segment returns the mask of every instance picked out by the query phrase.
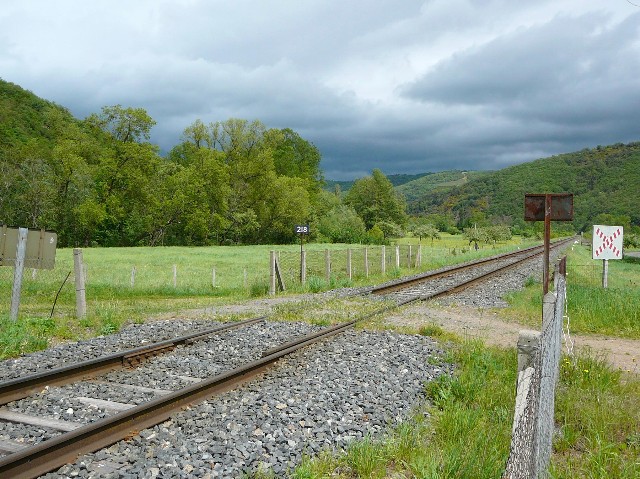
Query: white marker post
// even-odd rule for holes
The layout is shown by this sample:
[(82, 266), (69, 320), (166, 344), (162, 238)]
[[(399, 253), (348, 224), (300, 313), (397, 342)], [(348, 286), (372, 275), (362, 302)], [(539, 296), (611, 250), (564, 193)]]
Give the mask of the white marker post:
[(623, 259), (623, 226), (593, 225), (592, 259), (599, 259), (603, 260), (603, 271), (602, 280), (603, 288), (608, 288), (608, 259)]

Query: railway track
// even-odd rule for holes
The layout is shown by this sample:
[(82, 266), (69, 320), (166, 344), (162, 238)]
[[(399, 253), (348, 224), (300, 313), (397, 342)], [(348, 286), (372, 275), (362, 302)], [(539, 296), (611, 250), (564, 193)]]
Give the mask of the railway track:
[[(407, 304), (418, 300), (423, 301), (457, 293), (501, 274), (526, 262), (541, 258), (544, 251), (543, 245), (529, 248), (450, 267), (434, 272), (429, 272), (409, 278), (402, 279), (373, 288), (368, 293), (375, 295), (380, 295), (394, 300), (401, 305)], [(572, 242), (573, 238), (560, 240), (551, 245), (551, 249), (560, 249)]]
[[(29, 447), (15, 441), (0, 441), (0, 450), (5, 456), (0, 458), (0, 477), (33, 478), (73, 461), (80, 455), (94, 451), (136, 434), (140, 431), (166, 420), (185, 407), (237, 387), (265, 371), (283, 357), (302, 348), (346, 331), (362, 320), (414, 301), (428, 299), (455, 292), (541, 254), (537, 247), (531, 249), (463, 265), (374, 288), (369, 293), (391, 295), (396, 301), (396, 306), (388, 306), (348, 322), (303, 335), (291, 341), (280, 341), (275, 345), (266, 347), (255, 357), (238, 356), (235, 367), (212, 374), (173, 374), (177, 388), (152, 387), (130, 384), (122, 380), (122, 371), (135, 372), (152, 358), (163, 356), (171, 359), (171, 353), (241, 328), (258, 328), (267, 318), (261, 317), (199, 331), (177, 338), (129, 350), (73, 365), (14, 379), (0, 383), (0, 420), (54, 431), (47, 438)], [(7, 407), (44, 390), (60, 391), (64, 385), (83, 381), (87, 395), (73, 397), (74, 404), (81, 403), (99, 413), (84, 417), (78, 422), (57, 418), (47, 418), (31, 412), (17, 412)], [(98, 396), (113, 387), (130, 390), (131, 401), (121, 402)], [(468, 277), (466, 271), (482, 269)], [(185, 356), (179, 356), (176, 362), (186, 362)], [(61, 404), (69, 405), (69, 401), (66, 397)], [(465, 272), (463, 281), (458, 277)]]

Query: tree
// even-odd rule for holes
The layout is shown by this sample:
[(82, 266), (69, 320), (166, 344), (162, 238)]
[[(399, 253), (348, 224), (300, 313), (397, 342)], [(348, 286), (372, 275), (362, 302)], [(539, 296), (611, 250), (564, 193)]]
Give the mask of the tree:
[(430, 238), (433, 246), (433, 239), (440, 239), (440, 233), (438, 229), (432, 224), (425, 224), (417, 226), (413, 229), (413, 234), (418, 236), (421, 242), (422, 237), (426, 237)]
[(377, 223), (384, 222), (394, 223), (401, 226), (405, 225), (407, 221), (406, 208), (406, 204), (403, 198), (394, 189), (393, 185), (383, 173), (378, 169), (374, 169), (371, 176), (367, 176), (356, 181), (347, 194), (344, 200), (345, 204), (353, 207), (358, 214), (363, 220), (367, 228), (370, 228)]
[(123, 143), (149, 141), (150, 133), (151, 129), (156, 123), (147, 113), (143, 108), (124, 108), (120, 105), (102, 107), (101, 114), (92, 114), (85, 120), (88, 124), (99, 130), (110, 133), (114, 139)]
[(320, 234), (335, 243), (358, 243), (362, 241), (366, 234), (366, 229), (364, 223), (352, 207), (345, 205), (338, 205), (332, 209), (324, 216), (319, 221), (318, 227)]
[(385, 239), (393, 237), (399, 237), (403, 235), (403, 232), (401, 226), (395, 223), (388, 221), (380, 221), (373, 225), (383, 232)]

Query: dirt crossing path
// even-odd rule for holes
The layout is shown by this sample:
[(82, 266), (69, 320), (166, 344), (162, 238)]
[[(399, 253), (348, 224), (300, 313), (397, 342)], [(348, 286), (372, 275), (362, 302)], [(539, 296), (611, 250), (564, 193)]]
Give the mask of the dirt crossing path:
[[(452, 332), (463, 338), (476, 338), (481, 339), (487, 344), (505, 347), (516, 347), (519, 331), (523, 329), (531, 329), (531, 327), (500, 319), (495, 313), (482, 309), (454, 307), (448, 308), (435, 308), (425, 304), (419, 304), (406, 309), (402, 312), (390, 315), (385, 319), (389, 323), (406, 326), (419, 327), (423, 325), (436, 324), (446, 331)], [(640, 374), (640, 340), (623, 339), (612, 337), (570, 334), (569, 338), (573, 343), (574, 350), (589, 349), (596, 355), (600, 355), (617, 368), (636, 374)], [(563, 352), (567, 352), (567, 342), (563, 340)]]

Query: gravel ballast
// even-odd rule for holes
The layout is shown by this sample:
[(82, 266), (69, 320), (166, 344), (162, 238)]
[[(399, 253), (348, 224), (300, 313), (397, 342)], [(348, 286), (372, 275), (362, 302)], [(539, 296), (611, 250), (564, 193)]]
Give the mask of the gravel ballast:
[[(342, 450), (352, 441), (368, 436), (379, 437), (388, 427), (403, 421), (423, 398), (425, 382), (449, 372), (450, 367), (432, 359), (443, 354), (430, 338), (416, 335), (351, 330), (288, 356), (264, 375), (237, 389), (189, 408), (163, 424), (141, 431), (139, 435), (97, 452), (80, 457), (76, 463), (44, 476), (48, 478), (75, 477), (141, 478), (154, 477), (238, 477), (261, 468), (270, 469), (280, 478), (301, 461), (303, 454), (314, 455), (324, 449)], [(148, 361), (139, 372), (116, 371), (105, 376), (111, 381), (174, 390), (183, 385), (179, 376), (209, 377), (258, 357), (262, 350), (320, 328), (305, 323), (269, 322), (210, 338)], [(29, 372), (65, 363), (64, 356), (77, 361), (86, 346), (88, 356), (103, 347), (118, 351), (118, 344), (132, 347), (160, 332), (165, 337), (211, 326), (211, 321), (174, 321), (131, 326), (113, 337), (96, 338), (100, 347), (89, 341), (57, 347), (51, 359), (45, 351), (0, 364), (3, 375), (12, 377), (17, 363)], [(50, 390), (34, 397), (9, 404), (11, 410), (36, 414), (39, 407), (51, 416), (83, 423), (105, 417), (113, 412), (79, 404), (72, 396), (98, 397), (117, 402), (134, 403), (147, 399), (105, 384), (81, 383)], [(18, 425), (0, 428), (1, 439), (24, 438), (25, 442), (36, 443), (56, 433)]]

